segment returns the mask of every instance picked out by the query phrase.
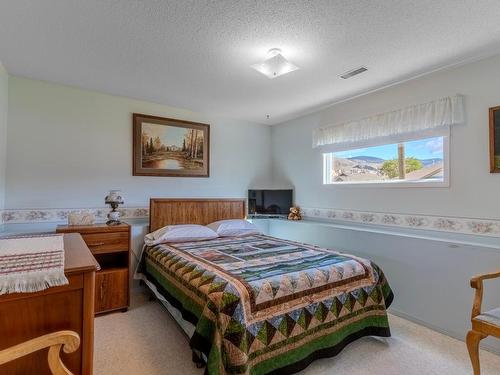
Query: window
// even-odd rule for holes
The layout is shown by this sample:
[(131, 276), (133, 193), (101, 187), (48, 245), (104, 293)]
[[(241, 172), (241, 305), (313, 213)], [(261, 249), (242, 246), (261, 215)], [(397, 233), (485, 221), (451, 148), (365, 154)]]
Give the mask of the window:
[(434, 137), (370, 147), (361, 148), (338, 152), (323, 153), (324, 170), (323, 175), (324, 184), (388, 184), (400, 186), (406, 184), (428, 186), (446, 186), (448, 182), (448, 136), (438, 136)]

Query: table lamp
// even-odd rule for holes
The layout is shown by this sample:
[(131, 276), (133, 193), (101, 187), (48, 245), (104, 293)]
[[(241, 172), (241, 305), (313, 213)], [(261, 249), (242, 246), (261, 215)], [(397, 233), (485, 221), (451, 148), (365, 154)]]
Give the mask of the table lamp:
[(110, 205), (112, 209), (107, 216), (108, 218), (107, 225), (116, 225), (120, 224), (120, 213), (117, 209), (119, 205), (124, 203), (123, 201), (122, 194), (120, 190), (110, 190), (109, 194), (105, 197), (105, 203)]

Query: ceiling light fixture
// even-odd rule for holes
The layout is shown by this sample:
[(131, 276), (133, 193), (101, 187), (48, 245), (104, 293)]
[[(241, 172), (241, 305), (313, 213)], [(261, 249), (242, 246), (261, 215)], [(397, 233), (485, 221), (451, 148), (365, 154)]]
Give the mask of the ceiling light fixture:
[(251, 67), (271, 79), (273, 79), (279, 76), (289, 73), (298, 69), (300, 69), (290, 62), (281, 54), (281, 50), (277, 48), (273, 48), (268, 51), (268, 58), (261, 63), (251, 65)]

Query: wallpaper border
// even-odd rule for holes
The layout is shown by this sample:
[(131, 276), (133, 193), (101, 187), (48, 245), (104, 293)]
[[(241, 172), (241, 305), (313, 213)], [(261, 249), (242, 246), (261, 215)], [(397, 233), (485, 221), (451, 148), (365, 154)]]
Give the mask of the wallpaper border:
[[(97, 222), (106, 221), (108, 212), (110, 211), (110, 207), (102, 207), (98, 208), (71, 208), (67, 209), (63, 208), (55, 209), (10, 209), (0, 210), (0, 224), (14, 224), (37, 223), (64, 222), (62, 221), (67, 221), (69, 213), (94, 213)], [(118, 209), (120, 211), (122, 219), (126, 219), (149, 218), (149, 208), (139, 207), (125, 208), (127, 207)]]
[[(342, 222), (378, 225), (382, 226), (428, 230), (495, 237), (500, 237), (500, 220), (440, 216), (374, 212), (336, 209), (332, 208), (319, 208), (301, 207), (304, 218), (309, 219), (318, 219)], [(0, 224), (16, 224), (62, 222), (66, 221), (70, 212), (92, 212), (96, 217), (96, 221), (101, 222), (107, 220), (107, 214), (110, 210), (107, 206), (97, 208), (21, 209), (10, 209), (0, 210)], [(123, 219), (137, 219), (149, 217), (149, 207), (125, 207), (119, 209)]]
[(324, 219), (334, 221), (342, 221), (352, 223), (368, 224), (404, 228), (418, 229), (477, 235), (495, 237), (500, 237), (500, 220), (469, 218), (441, 216), (428, 215), (406, 214), (373, 212), (327, 208), (315, 208), (305, 207), (301, 209), (304, 217), (308, 219)]

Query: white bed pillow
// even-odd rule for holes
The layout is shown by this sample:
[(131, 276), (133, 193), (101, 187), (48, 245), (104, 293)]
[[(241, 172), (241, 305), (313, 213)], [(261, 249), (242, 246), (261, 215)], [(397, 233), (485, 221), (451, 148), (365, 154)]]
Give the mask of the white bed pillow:
[(229, 220), (222, 220), (214, 222), (206, 226), (216, 232), (219, 237), (235, 236), (237, 237), (258, 234), (261, 234), (257, 227), (253, 224), (245, 220), (239, 219), (231, 219)]
[(218, 237), (217, 233), (211, 229), (205, 226), (193, 224), (186, 224), (184, 225), (172, 225), (166, 226), (146, 235), (145, 240), (146, 245), (150, 246), (162, 243), (173, 242), (184, 242), (197, 241), (211, 239)]

